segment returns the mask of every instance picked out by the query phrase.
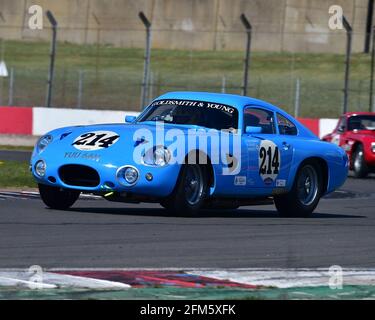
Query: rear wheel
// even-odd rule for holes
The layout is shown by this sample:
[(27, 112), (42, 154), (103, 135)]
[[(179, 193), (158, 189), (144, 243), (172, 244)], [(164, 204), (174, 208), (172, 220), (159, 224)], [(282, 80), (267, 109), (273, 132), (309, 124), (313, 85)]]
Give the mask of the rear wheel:
[(362, 145), (359, 145), (356, 149), (353, 155), (353, 166), (354, 176), (357, 178), (365, 178), (368, 174), (369, 170), (364, 158), (364, 154), (363, 147)]
[(61, 189), (63, 188), (49, 186), (41, 184), (38, 184), (40, 196), (45, 205), (53, 209), (58, 209), (62, 210), (70, 208), (76, 201), (80, 195), (80, 191)]
[(274, 196), (274, 202), (277, 209), (281, 216), (288, 217), (305, 217), (310, 216), (318, 204), (323, 191), (323, 181), (320, 166), (315, 163), (307, 163), (302, 165), (298, 171), (291, 191), (287, 195)]
[(166, 208), (172, 213), (194, 214), (198, 212), (201, 208), (207, 195), (208, 186), (207, 179), (207, 173), (206, 166), (202, 166), (197, 164), (192, 165), (188, 164), (182, 166), (180, 175), (177, 182), (175, 189), (171, 196), (161, 202), (161, 205)]

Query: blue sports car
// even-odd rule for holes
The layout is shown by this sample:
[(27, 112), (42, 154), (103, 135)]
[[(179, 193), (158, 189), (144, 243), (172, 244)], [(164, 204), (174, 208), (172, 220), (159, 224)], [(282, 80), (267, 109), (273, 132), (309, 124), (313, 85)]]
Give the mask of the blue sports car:
[(38, 184), (41, 198), (48, 207), (56, 209), (66, 209), (72, 206), (82, 192), (100, 195), (107, 200), (132, 203), (155, 202), (174, 213), (193, 214), (202, 209), (234, 209), (240, 206), (273, 202), (281, 216), (309, 216), (315, 209), (321, 197), (336, 190), (345, 182), (348, 171), (348, 159), (344, 150), (335, 145), (322, 141), (286, 112), (266, 102), (248, 97), (235, 95), (197, 92), (171, 92), (158, 97), (137, 117), (126, 116), (125, 123), (67, 127), (54, 130), (41, 137), (34, 148), (31, 160), (31, 171)]

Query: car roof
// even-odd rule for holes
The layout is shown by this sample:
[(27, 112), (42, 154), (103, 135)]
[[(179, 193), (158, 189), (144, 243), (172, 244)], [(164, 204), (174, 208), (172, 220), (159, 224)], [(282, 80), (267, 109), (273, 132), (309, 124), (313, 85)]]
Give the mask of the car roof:
[(178, 92), (169, 92), (164, 94), (160, 96), (154, 100), (169, 99), (176, 99), (193, 100), (210, 102), (215, 103), (220, 103), (224, 104), (229, 105), (239, 110), (241, 114), (245, 107), (251, 105), (255, 105), (260, 107), (264, 107), (271, 111), (279, 113), (291, 121), (297, 126), (300, 136), (311, 137), (316, 137), (312, 132), (303, 125), (296, 119), (283, 110), (265, 101), (246, 96), (232, 94), (201, 92), (180, 91)]
[(220, 93), (200, 92), (179, 91), (175, 92), (169, 92), (158, 97), (157, 100), (164, 99), (179, 99), (194, 100), (211, 102), (216, 103), (221, 103), (229, 105), (241, 110), (246, 106), (253, 104), (266, 107), (274, 111), (279, 111), (284, 112), (281, 109), (265, 101), (246, 96), (231, 94)]

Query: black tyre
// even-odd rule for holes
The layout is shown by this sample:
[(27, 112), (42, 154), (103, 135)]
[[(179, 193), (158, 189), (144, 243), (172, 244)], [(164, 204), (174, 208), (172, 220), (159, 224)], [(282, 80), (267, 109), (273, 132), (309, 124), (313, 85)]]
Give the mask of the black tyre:
[(54, 187), (41, 184), (38, 184), (39, 190), (40, 195), (42, 200), (47, 207), (54, 209), (58, 209), (62, 210), (70, 208), (76, 201), (80, 195), (80, 191), (61, 189), (63, 188)]
[(369, 169), (365, 161), (364, 156), (363, 146), (359, 145), (354, 152), (353, 157), (353, 168), (354, 176), (357, 178), (364, 178), (368, 175), (369, 171)]
[(166, 199), (161, 202), (161, 205), (174, 214), (179, 213), (177, 214), (191, 215), (196, 214), (202, 207), (207, 194), (208, 187), (207, 172), (206, 166), (202, 166), (197, 164), (187, 164), (182, 166), (181, 170), (174, 192)]
[(301, 166), (298, 171), (291, 191), (287, 194), (274, 197), (274, 203), (280, 215), (284, 217), (306, 217), (310, 216), (318, 204), (323, 191), (323, 182), (321, 168), (317, 163), (306, 163)]

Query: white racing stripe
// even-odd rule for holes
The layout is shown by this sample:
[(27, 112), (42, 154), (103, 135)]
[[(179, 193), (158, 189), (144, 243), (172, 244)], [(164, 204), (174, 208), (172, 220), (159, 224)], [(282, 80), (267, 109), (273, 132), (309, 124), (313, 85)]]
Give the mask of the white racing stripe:
[(0, 287), (27, 287), (33, 289), (43, 289), (66, 288), (96, 289), (107, 290), (122, 290), (130, 288), (131, 286), (127, 284), (118, 282), (90, 278), (49, 272), (43, 272), (38, 280), (33, 281), (29, 272), (24, 270), (20, 271), (21, 270), (12, 270), (0, 271)]

